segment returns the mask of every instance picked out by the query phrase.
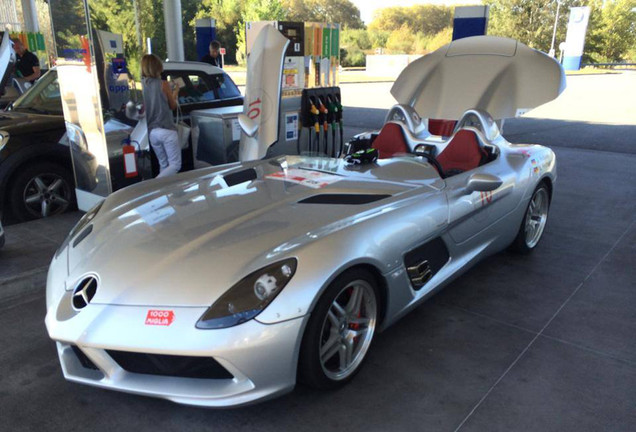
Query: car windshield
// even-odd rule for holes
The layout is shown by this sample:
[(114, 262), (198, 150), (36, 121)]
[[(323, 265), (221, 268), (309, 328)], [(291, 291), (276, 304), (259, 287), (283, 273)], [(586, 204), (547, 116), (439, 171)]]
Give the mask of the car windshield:
[(51, 70), (43, 76), (29, 89), (13, 103), (12, 109), (16, 111), (28, 111), (43, 114), (63, 115), (63, 112), (59, 86), (57, 78), (57, 71)]
[(166, 71), (163, 77), (179, 86), (178, 100), (179, 104), (185, 104), (202, 103), (221, 100), (238, 98), (241, 97), (240, 91), (228, 75), (224, 73), (209, 75), (200, 71)]

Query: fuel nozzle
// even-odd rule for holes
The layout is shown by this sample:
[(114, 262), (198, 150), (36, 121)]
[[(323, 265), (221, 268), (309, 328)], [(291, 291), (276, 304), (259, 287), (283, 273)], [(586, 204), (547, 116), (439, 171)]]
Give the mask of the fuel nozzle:
[(338, 113), (338, 109), (337, 105), (335, 101), (335, 97), (331, 95), (327, 95), (328, 120), (331, 125), (332, 131), (332, 147), (331, 156), (334, 157), (336, 156), (336, 129), (338, 128), (337, 117)]
[(328, 114), (329, 112), (325, 104), (324, 105), (323, 97), (319, 97), (318, 102), (319, 100), (318, 110), (319, 108), (320, 116), (320, 120), (322, 124), (323, 122), (323, 128), (326, 132), (327, 131), (328, 125)]
[(338, 157), (342, 156), (342, 152), (344, 147), (344, 136), (343, 113), (343, 107), (341, 103), (341, 99), (340, 94), (336, 94), (334, 98), (334, 102), (336, 105), (337, 112), (336, 113), (336, 118), (337, 124), (339, 128), (340, 148), (339, 147)]
[[(316, 144), (319, 152), (320, 148), (320, 144), (319, 140), (320, 132), (320, 122), (319, 124), (320, 116), (320, 112), (316, 105), (316, 101), (314, 97), (309, 98), (310, 107), (311, 121), (314, 125), (314, 127), (316, 138)], [(310, 150), (311, 152), (311, 147)]]
[(311, 120), (317, 133), (320, 131), (319, 126), (320, 116), (320, 112), (313, 98), (311, 98), (310, 101), (310, 108)]

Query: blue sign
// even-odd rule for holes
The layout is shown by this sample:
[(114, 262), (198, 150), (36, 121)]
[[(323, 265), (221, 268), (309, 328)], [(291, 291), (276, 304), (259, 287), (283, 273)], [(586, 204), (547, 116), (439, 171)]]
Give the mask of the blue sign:
[(589, 19), (590, 7), (571, 7), (567, 31), (563, 62), (563, 66), (565, 70), (579, 70), (584, 48), (586, 32)]
[(197, 19), (196, 22), (195, 32), (196, 38), (196, 44), (197, 60), (200, 60), (204, 56), (209, 53), (209, 43), (216, 39), (216, 34), (215, 19), (206, 18), (204, 19)]
[(489, 6), (460, 6), (455, 8), (453, 23), (453, 31), (452, 40), (460, 39), (473, 36), (481, 36), (486, 34), (487, 30), (489, 11)]

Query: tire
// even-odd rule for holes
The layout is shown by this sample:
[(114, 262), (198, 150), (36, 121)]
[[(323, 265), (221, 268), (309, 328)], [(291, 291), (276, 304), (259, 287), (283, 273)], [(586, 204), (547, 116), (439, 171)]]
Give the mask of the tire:
[[(311, 314), (302, 342), (299, 359), (299, 381), (317, 389), (332, 389), (342, 386), (351, 380), (360, 369), (371, 345), (378, 321), (380, 308), (378, 287), (374, 275), (363, 269), (352, 269), (339, 276), (325, 291)], [(357, 303), (352, 297), (355, 293), (362, 294)]]
[(515, 239), (511, 245), (511, 250), (518, 253), (527, 254), (533, 251), (539, 243), (542, 237), (548, 218), (550, 202), (550, 193), (546, 183), (540, 183), (534, 191), (527, 208), (519, 230)]
[(76, 201), (73, 176), (66, 168), (57, 164), (48, 162), (36, 162), (28, 165), (18, 173), (11, 183), (8, 202), (13, 216), (21, 222), (60, 214), (76, 207)]

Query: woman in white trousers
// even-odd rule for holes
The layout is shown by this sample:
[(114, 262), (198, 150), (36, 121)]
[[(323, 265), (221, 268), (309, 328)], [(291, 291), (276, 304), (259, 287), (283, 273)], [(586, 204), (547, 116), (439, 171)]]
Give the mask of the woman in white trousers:
[(145, 114), (149, 135), (149, 141), (158, 159), (160, 171), (156, 178), (164, 177), (176, 174), (181, 168), (181, 150), (177, 130), (172, 113), (177, 107), (177, 98), (178, 88), (172, 90), (166, 80), (160, 79), (163, 68), (162, 61), (156, 56), (151, 54), (143, 56), (141, 64), (142, 68), (143, 92)]

